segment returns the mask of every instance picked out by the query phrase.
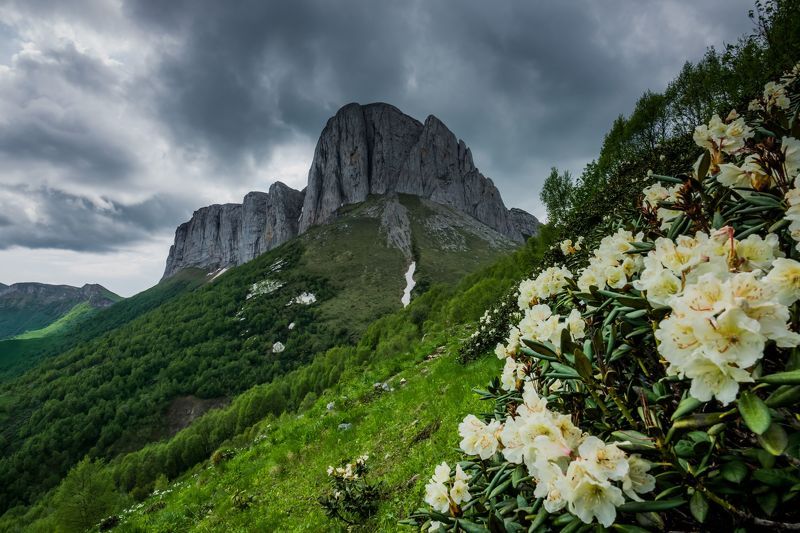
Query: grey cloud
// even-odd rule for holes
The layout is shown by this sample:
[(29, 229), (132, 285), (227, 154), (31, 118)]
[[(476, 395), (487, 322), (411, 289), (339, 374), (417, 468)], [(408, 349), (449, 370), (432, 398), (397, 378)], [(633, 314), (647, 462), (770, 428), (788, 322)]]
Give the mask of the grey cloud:
[[(0, 250), (16, 246), (31, 248), (56, 248), (80, 251), (103, 252), (114, 250), (149, 238), (153, 232), (173, 228), (177, 220), (183, 218), (188, 208), (180, 198), (165, 198), (158, 195), (136, 204), (126, 205), (103, 198), (100, 206), (86, 198), (52, 188), (8, 187), (0, 187), (0, 209), (5, 214), (0, 220)], [(27, 199), (24, 204), (17, 201), (21, 195)], [(32, 205), (34, 215), (29, 209)]]
[[(50, 19), (84, 28), (109, 28), (105, 38), (112, 42), (117, 28), (130, 27), (124, 38), (141, 45), (142, 53), (124, 66), (132, 78), (123, 80), (107, 64), (70, 42), (49, 43), (38, 55), (18, 56), (13, 81), (0, 85), (0, 192), (20, 192), (9, 176), (47, 174), (46, 186), (25, 189), (41, 218), (27, 224), (28, 216), (17, 204), (0, 209), (0, 249), (15, 245), (83, 250), (106, 250), (168, 232), (222, 188), (237, 199), (247, 192), (249, 173), (267, 162), (277, 146), (315, 140), (329, 117), (346, 102), (385, 101), (420, 119), (435, 114), (472, 147), (478, 167), (496, 182), (508, 204), (535, 209), (540, 184), (552, 164), (576, 171), (597, 154), (603, 135), (618, 114), (630, 111), (637, 97), (646, 89), (660, 90), (686, 59), (699, 59), (707, 44), (733, 40), (749, 28), (749, 0), (663, 3), (626, 0), (487, 3), (483, 0), (390, 3), (367, 0), (300, 0), (289, 2), (190, 0), (129, 0), (123, 3), (121, 20), (112, 2), (92, 0), (76, 8), (58, 0), (15, 1), (11, 8), (33, 21)], [(97, 114), (126, 109), (166, 136), (169, 146), (145, 153), (121, 135), (131, 124), (100, 122)], [(146, 202), (131, 205), (120, 198), (141, 197), (143, 175), (157, 185)], [(82, 197), (87, 187), (102, 186), (106, 206), (98, 207)], [(194, 181), (186, 197), (165, 193), (187, 178)], [(18, 42), (6, 26), (0, 28), (4, 42)], [(193, 174), (179, 175), (184, 159), (191, 161)], [(687, 12), (694, 20), (665, 20)], [(689, 24), (689, 34), (670, 34)], [(158, 168), (158, 156), (171, 163)]]
[[(241, 2), (234, 5), (212, 1), (181, 3), (151, 0), (128, 3), (130, 16), (157, 34), (177, 35), (179, 47), (159, 62), (153, 97), (177, 144), (209, 150), (223, 166), (234, 168), (241, 157), (264, 157), (272, 146), (298, 133), (314, 139), (332, 112), (348, 102), (388, 101), (420, 119), (431, 113), (440, 117), (478, 153), (488, 157), (475, 162), (504, 189), (520, 189), (520, 182), (530, 183), (532, 205), (544, 175), (529, 175), (526, 170), (536, 165), (544, 170), (567, 159), (588, 161), (595, 155), (604, 134), (618, 113), (629, 111), (636, 98), (648, 88), (658, 90), (666, 80), (653, 78), (663, 69), (675, 74), (683, 61), (701, 57), (706, 33), (718, 33), (730, 41), (748, 29), (747, 2), (740, 0), (738, 8), (723, 0), (703, 3), (674, 2), (675, 10), (690, 9), (698, 18), (690, 21), (698, 40), (686, 45), (687, 38), (668, 34), (657, 2), (535, 2), (489, 5), (481, 0), (395, 4), (353, 0), (337, 2), (306, 0), (291, 3)], [(663, 40), (663, 45), (649, 51), (635, 32), (646, 23), (644, 35)]]

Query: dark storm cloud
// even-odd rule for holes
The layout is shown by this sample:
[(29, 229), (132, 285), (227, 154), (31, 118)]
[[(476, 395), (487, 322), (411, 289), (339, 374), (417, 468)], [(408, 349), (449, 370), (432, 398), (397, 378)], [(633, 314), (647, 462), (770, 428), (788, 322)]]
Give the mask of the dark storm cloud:
[(103, 198), (96, 202), (52, 188), (0, 187), (0, 209), (4, 213), (0, 220), (0, 250), (16, 246), (35, 248), (56, 248), (80, 251), (109, 251), (137, 240), (147, 238), (151, 233), (172, 227), (174, 219), (173, 211), (176, 205), (185, 208), (180, 199), (157, 196), (137, 204), (125, 205)]
[(370, 3), (304, 1), (290, 3), (253, 1), (228, 4), (212, 1), (191, 3), (192, 9), (170, 2), (134, 2), (128, 5), (132, 15), (159, 34), (177, 32), (178, 44), (161, 58), (156, 68), (156, 78), (151, 94), (164, 121), (171, 128), (177, 142), (209, 149), (230, 164), (240, 156), (265, 155), (274, 143), (286, 140), (296, 133), (316, 136), (333, 110), (354, 98), (374, 94), (394, 98), (398, 87), (404, 85), (403, 40), (409, 29), (399, 8)]
[[(434, 113), (471, 146), (478, 166), (495, 181), (509, 204), (536, 209), (539, 186), (551, 164), (577, 170), (597, 154), (604, 133), (618, 114), (627, 112), (645, 89), (661, 90), (686, 59), (698, 60), (707, 45), (731, 41), (748, 29), (748, 1), (669, 2), (608, 0), (603, 2), (487, 2), (483, 0), (392, 2), (365, 0), (299, 0), (291, 2), (192, 0), (127, 0), (119, 11), (115, 2), (89, 0), (80, 6), (55, 0), (28, 0), (8, 3), (9, 20), (0, 23), (0, 50), (14, 50), (14, 59), (0, 57), (0, 246), (52, 247), (79, 250), (108, 250), (170, 231), (192, 211), (224, 191), (240, 198), (279, 148), (314, 143), (326, 120), (344, 103), (385, 101), (421, 120)], [(54, 28), (75, 27), (74, 32), (52, 39), (46, 34)], [(87, 33), (88, 47), (75, 44)], [(30, 206), (9, 199), (26, 197)], [(311, 151), (299, 166), (310, 164)], [(129, 198), (150, 198), (133, 204)]]
[(0, 161), (8, 170), (30, 164), (33, 172), (42, 172), (42, 166), (55, 167), (62, 180), (74, 183), (118, 182), (132, 177), (138, 168), (137, 155), (128, 147), (121, 145), (114, 136), (96, 127), (90, 108), (83, 113), (75, 112), (72, 100), (58, 99), (66, 94), (76, 94), (89, 101), (94, 94), (109, 92), (117, 81), (107, 66), (98, 60), (78, 51), (72, 42), (60, 46), (18, 55), (15, 59), (13, 80), (4, 85), (5, 109), (4, 116), (0, 118)]
[[(330, 114), (349, 101), (387, 101), (422, 120), (429, 113), (440, 117), (479, 154), (485, 154), (501, 188), (526, 184), (536, 191), (544, 176), (527, 176), (524, 170), (534, 160), (541, 165), (591, 159), (615, 115), (627, 111), (644, 89), (662, 89), (664, 69), (673, 75), (685, 59), (697, 59), (703, 54), (703, 31), (720, 29), (730, 41), (748, 28), (746, 1), (735, 7), (722, 0), (704, 3), (691, 9), (698, 19), (689, 21), (698, 37), (685, 49), (686, 36), (670, 34), (656, 2), (541, 2), (488, 4), (484, 1), (393, 3), (362, 1), (235, 2), (163, 2), (152, 0), (128, 3), (130, 15), (157, 34), (177, 35), (178, 44), (160, 59), (153, 96), (177, 143), (209, 150), (225, 164), (234, 165), (241, 156), (265, 156), (273, 145), (298, 132), (315, 139)], [(651, 34), (664, 42), (648, 51), (644, 42)]]

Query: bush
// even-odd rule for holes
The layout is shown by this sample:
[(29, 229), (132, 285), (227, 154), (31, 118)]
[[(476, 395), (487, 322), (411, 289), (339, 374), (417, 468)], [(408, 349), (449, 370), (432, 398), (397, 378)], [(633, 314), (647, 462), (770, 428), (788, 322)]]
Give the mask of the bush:
[(376, 512), (381, 496), (381, 487), (377, 484), (370, 484), (365, 478), (368, 471), (366, 463), (368, 456), (364, 454), (353, 463), (343, 462), (341, 466), (336, 468), (329, 466), (328, 472), (331, 489), (330, 493), (320, 498), (319, 502), (327, 516), (340, 520), (350, 525), (361, 524)]
[(800, 514), (797, 504), (800, 484), (800, 427), (796, 415), (800, 406), (800, 189), (796, 188), (800, 162), (800, 64), (750, 104), (748, 120), (734, 112), (695, 128), (693, 139), (704, 152), (691, 170), (677, 176), (653, 175), (634, 216), (608, 221), (611, 227), (583, 267), (553, 266), (520, 284), (518, 304), (524, 315), (496, 353), (504, 362), (503, 372), (479, 395), (494, 404), (491, 414), (467, 416), (458, 428), (465, 458), (454, 467), (442, 462), (426, 486), (425, 501), (430, 507), (418, 510), (409, 522), (434, 530), (497, 531), (576, 530), (593, 523), (623, 531), (684, 530), (751, 528), (796, 529)]

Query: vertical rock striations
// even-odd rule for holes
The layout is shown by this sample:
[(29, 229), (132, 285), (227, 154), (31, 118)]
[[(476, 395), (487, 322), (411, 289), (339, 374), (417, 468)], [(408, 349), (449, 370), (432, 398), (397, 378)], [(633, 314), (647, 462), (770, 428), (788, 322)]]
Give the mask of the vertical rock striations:
[(340, 109), (327, 123), (319, 139), (309, 173), (308, 185), (299, 228), (301, 233), (313, 225), (328, 222), (342, 205), (364, 201), (369, 194), (406, 193), (426, 198), (466, 213), (515, 241), (524, 241), (524, 235), (505, 206), (499, 192), (490, 179), (483, 176), (474, 165), (471, 152), (439, 119), (430, 115), (423, 124), (387, 104), (378, 103), (366, 105), (349, 104)]
[(303, 192), (295, 190), (279, 182), (275, 182), (270, 188), (268, 193), (252, 192), (245, 196), (242, 204), (212, 205), (195, 211), (191, 219), (177, 228), (174, 243), (170, 249), (163, 278), (168, 278), (184, 268), (195, 267), (211, 271), (244, 263), (294, 237), (297, 233), (297, 226), (303, 200)]
[[(531, 215), (519, 209), (507, 209), (496, 186), (475, 167), (470, 149), (435, 116), (429, 116), (423, 124), (391, 105), (380, 103), (364, 105), (353, 103), (344, 106), (327, 122), (318, 140), (308, 176), (308, 185), (303, 192), (294, 190), (279, 182), (274, 183), (267, 192), (250, 192), (240, 204), (213, 205), (196, 211), (190, 221), (179, 226), (167, 262), (165, 279), (185, 267), (197, 267), (212, 270), (244, 263), (317, 225), (330, 221), (341, 206), (365, 201), (369, 195), (402, 193), (419, 196), (467, 214), (514, 241), (519, 242), (538, 232), (539, 222)], [(389, 234), (400, 236), (402, 231)]]

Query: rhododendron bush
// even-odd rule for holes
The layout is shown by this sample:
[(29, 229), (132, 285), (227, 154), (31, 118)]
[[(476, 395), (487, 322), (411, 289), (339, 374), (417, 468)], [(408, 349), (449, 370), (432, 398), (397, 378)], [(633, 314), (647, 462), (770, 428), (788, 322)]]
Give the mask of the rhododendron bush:
[(612, 221), (613, 230), (594, 246), (577, 238), (560, 243), (564, 265), (552, 265), (519, 285), (517, 304), (520, 317), (494, 352), (502, 362), (501, 374), (479, 395), (491, 404), (487, 413), (468, 414), (458, 428), (463, 459), (456, 464), (440, 463), (424, 489), (427, 507), (416, 511), (409, 521), (430, 531), (523, 531), (647, 530), (800, 529), (800, 332), (798, 312), (800, 293), (800, 126), (799, 67), (769, 85), (744, 115), (716, 116), (695, 130), (694, 140), (704, 151), (693, 168), (678, 176), (653, 175), (642, 195), (637, 218)]

